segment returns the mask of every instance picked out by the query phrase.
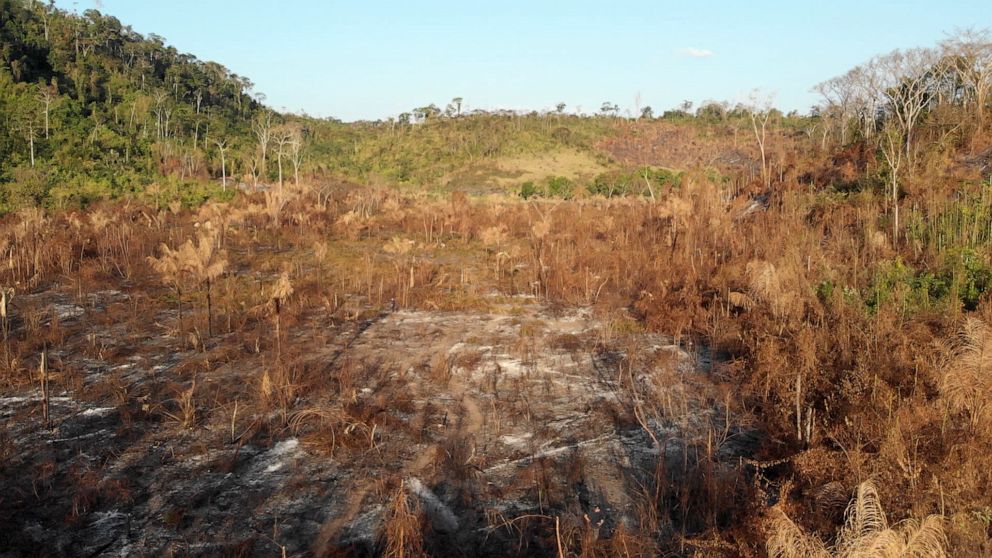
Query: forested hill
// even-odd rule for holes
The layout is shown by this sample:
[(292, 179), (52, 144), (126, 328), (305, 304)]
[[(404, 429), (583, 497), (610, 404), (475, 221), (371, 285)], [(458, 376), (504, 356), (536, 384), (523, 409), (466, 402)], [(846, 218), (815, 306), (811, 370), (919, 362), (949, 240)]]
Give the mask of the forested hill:
[(251, 120), (264, 108), (251, 96), (252, 82), (220, 65), (178, 51), (156, 35), (143, 36), (115, 18), (90, 9), (77, 16), (45, 3), (28, 0), (0, 0), (0, 212), (20, 205), (45, 202), (50, 205), (85, 203), (88, 199), (124, 194), (168, 175), (172, 181), (208, 176), (210, 165), (220, 166), (218, 152), (251, 137)]

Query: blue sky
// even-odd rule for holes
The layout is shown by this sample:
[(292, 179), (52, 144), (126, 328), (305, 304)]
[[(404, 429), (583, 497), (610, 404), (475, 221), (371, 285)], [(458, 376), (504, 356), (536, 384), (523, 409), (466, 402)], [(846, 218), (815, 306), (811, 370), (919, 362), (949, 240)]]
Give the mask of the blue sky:
[(349, 120), (384, 118), (435, 101), (441, 108), (454, 96), (463, 96), (465, 108), (547, 109), (565, 101), (569, 111), (595, 112), (605, 100), (632, 111), (637, 99), (659, 112), (686, 100), (743, 100), (755, 87), (775, 94), (778, 107), (805, 111), (817, 100), (810, 87), (875, 55), (898, 47), (931, 46), (957, 27), (992, 27), (990, 0), (854, 0), (794, 1), (751, 0), (675, 1), (501, 0), (493, 3), (444, 0), (157, 0), (56, 0), (59, 8), (82, 10), (95, 7), (144, 34), (156, 33), (181, 50), (219, 63), (251, 79), (273, 108)]

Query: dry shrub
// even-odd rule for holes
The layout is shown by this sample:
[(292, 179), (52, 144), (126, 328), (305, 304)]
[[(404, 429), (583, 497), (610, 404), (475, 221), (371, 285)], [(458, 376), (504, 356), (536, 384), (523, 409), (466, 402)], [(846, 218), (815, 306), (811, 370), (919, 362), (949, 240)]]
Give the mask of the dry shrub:
[(755, 260), (747, 264), (746, 270), (749, 288), (752, 296), (766, 304), (778, 320), (796, 319), (803, 311), (802, 286), (803, 281), (795, 266), (786, 264), (778, 266), (767, 261)]
[(383, 545), (382, 556), (388, 558), (415, 558), (427, 555), (424, 539), (425, 519), (416, 501), (412, 502), (404, 482), (401, 482), (394, 494), (382, 532)]
[(804, 532), (802, 528), (795, 524), (781, 508), (777, 507), (772, 510), (772, 516), (769, 527), (771, 534), (767, 541), (768, 554), (769, 558), (830, 558), (830, 554), (821, 540)]
[(967, 318), (961, 329), (949, 348), (944, 362), (940, 388), (950, 407), (955, 411), (966, 415), (973, 430), (987, 436), (992, 434), (992, 332), (983, 320), (976, 318)]
[(922, 520), (908, 519), (894, 526), (889, 525), (881, 505), (877, 489), (870, 480), (859, 484), (855, 497), (848, 507), (845, 521), (832, 548), (828, 549), (819, 538), (806, 532), (792, 521), (780, 506), (773, 509), (769, 525), (770, 535), (766, 542), (769, 556), (775, 558), (946, 558), (947, 538), (944, 531), (944, 520), (941, 516), (931, 515)]

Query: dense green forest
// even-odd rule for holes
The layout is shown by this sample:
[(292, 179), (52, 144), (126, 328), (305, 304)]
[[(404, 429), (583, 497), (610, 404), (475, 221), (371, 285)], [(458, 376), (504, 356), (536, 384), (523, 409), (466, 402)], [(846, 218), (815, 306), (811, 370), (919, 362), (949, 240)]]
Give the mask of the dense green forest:
[(181, 181), (211, 175), (220, 149), (244, 143), (251, 133), (251, 121), (264, 109), (251, 94), (252, 83), (215, 62), (205, 62), (166, 45), (162, 37), (140, 35), (115, 18), (90, 9), (78, 16), (39, 2), (0, 0), (0, 183), (5, 184), (0, 208), (43, 202), (58, 206), (131, 191), (167, 175)]

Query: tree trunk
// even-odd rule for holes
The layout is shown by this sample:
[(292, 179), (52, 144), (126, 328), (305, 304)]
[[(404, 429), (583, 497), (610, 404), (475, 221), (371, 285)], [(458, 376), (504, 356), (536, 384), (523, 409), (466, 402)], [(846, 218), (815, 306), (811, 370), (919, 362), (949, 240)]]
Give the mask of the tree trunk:
[(892, 183), (892, 192), (893, 214), (893, 243), (895, 245), (898, 239), (899, 221), (898, 189), (898, 185), (896, 172), (893, 170)]
[(2, 328), (2, 332), (4, 348), (4, 369), (8, 368), (10, 364), (9, 324), (8, 311), (9, 300), (11, 291), (4, 289), (0, 289), (0, 328)]
[(181, 298), (182, 294), (181, 289), (176, 288), (177, 296), (178, 317), (180, 329), (180, 338), (182, 345), (181, 345), (185, 350), (185, 341), (183, 317)]
[(42, 401), (42, 411), (45, 428), (50, 428), (51, 423), (50, 418), (50, 404), (49, 379), (47, 357), (47, 344), (42, 351), (39, 364), (40, 382)]
[(211, 281), (208, 279), (206, 282), (206, 296), (207, 300), (208, 320), (208, 338), (212, 338), (212, 302), (211, 285)]
[(281, 359), (281, 335), (280, 302), (278, 298), (273, 301), (275, 302), (276, 316), (276, 329), (277, 361)]

